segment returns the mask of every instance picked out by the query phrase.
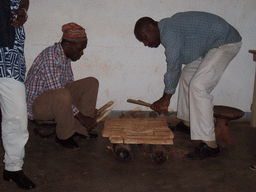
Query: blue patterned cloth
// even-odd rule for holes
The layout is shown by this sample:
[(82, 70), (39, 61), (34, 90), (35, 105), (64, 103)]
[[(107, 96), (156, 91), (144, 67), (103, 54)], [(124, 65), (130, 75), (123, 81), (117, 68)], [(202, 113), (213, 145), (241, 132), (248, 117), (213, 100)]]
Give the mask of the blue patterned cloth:
[[(23, 83), (25, 82), (26, 64), (25, 66), (24, 48), (25, 34), (23, 26), (22, 26), (18, 28), (15, 28), (15, 38), (14, 47), (11, 49), (7, 47), (0, 47), (0, 78), (4, 78), (5, 77), (9, 78), (13, 78)], [(20, 0), (10, 0), (10, 7), (12, 12), (18, 9)]]
[(161, 43), (165, 48), (165, 52), (167, 64), (167, 71), (164, 78), (165, 86), (165, 93), (170, 94), (174, 94), (178, 83), (182, 68), (182, 64), (188, 64), (197, 59), (205, 56), (210, 49), (218, 47), (225, 44), (236, 43), (241, 41), (241, 37), (236, 29), (219, 16), (210, 13), (200, 12), (192, 12), (188, 12), (178, 13), (169, 18), (162, 19), (158, 24), (160, 31), (160, 37)]

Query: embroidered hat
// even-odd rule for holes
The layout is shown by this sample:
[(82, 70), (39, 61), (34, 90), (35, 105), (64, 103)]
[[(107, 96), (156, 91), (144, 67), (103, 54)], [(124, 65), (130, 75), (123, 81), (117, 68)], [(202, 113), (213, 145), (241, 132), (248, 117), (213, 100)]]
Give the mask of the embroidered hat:
[(63, 35), (62, 38), (67, 40), (70, 41), (85, 41), (87, 40), (87, 36), (85, 32), (85, 29), (79, 25), (75, 23), (69, 23), (62, 26)]

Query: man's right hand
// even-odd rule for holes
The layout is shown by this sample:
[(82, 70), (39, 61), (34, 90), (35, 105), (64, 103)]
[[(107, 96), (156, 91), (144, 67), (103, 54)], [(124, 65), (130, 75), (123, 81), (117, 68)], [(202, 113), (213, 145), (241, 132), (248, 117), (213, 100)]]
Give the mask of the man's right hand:
[(164, 93), (162, 97), (158, 100), (153, 103), (150, 108), (155, 111), (159, 114), (164, 114), (165, 116), (168, 112), (168, 108), (170, 103), (170, 101), (172, 94), (168, 94)]
[(85, 127), (88, 132), (92, 131), (95, 127), (96, 127), (97, 123), (95, 119), (88, 116), (84, 116), (81, 112), (78, 112), (75, 116), (81, 124)]

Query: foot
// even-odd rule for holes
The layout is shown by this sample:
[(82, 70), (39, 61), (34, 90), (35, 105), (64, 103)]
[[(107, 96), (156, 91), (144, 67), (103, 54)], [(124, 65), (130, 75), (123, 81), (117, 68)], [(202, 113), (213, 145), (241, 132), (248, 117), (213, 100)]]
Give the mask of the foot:
[(83, 135), (78, 133), (76, 133), (75, 132), (74, 137), (79, 137), (83, 139), (90, 139), (98, 137), (98, 134), (88, 133), (87, 135)]
[(181, 122), (177, 124), (174, 131), (181, 132), (182, 132), (189, 135), (190, 133), (190, 127), (185, 125), (183, 122)]
[(17, 171), (13, 172), (4, 170), (3, 174), (3, 178), (5, 181), (9, 181), (11, 180), (15, 182), (18, 186), (20, 188), (30, 190), (28, 189), (32, 189), (36, 187), (34, 183), (27, 177), (26, 176), (23, 172), (21, 169), (21, 171)]
[(74, 141), (72, 137), (69, 138), (65, 140), (63, 140), (59, 139), (56, 135), (55, 140), (55, 141), (61, 145), (66, 148), (72, 149), (76, 149), (79, 148), (78, 144)]
[(202, 142), (203, 143), (200, 143), (198, 147), (195, 148), (195, 151), (186, 155), (185, 154), (185, 159), (189, 160), (198, 161), (219, 156), (220, 152), (220, 150), (219, 146), (216, 148), (211, 148), (206, 144)]

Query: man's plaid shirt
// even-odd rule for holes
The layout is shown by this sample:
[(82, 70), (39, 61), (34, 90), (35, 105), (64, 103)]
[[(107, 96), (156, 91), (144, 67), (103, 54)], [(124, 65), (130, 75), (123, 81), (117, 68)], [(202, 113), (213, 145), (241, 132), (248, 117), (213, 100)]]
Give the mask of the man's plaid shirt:
[[(39, 95), (48, 90), (53, 90), (63, 88), (66, 84), (74, 81), (73, 73), (71, 66), (71, 60), (66, 58), (62, 47), (60, 43), (57, 43), (53, 46), (51, 46), (42, 51), (37, 57), (33, 63), (29, 71), (28, 72), (25, 84), (26, 86), (27, 99), (28, 113), (28, 118), (33, 119), (32, 109), (32, 105), (34, 101)], [(73, 104), (72, 108), (75, 115), (78, 111), (76, 107)]]

